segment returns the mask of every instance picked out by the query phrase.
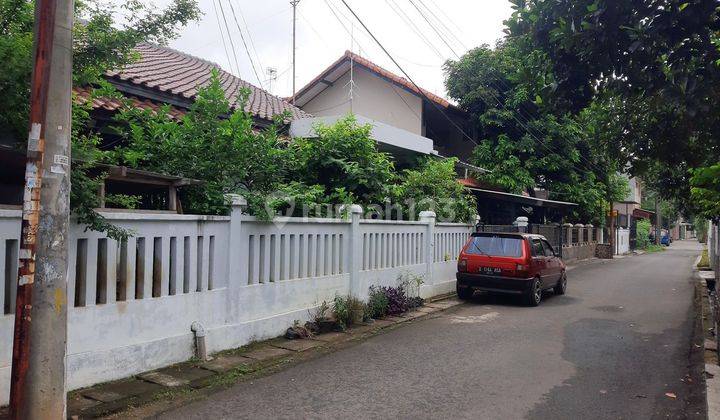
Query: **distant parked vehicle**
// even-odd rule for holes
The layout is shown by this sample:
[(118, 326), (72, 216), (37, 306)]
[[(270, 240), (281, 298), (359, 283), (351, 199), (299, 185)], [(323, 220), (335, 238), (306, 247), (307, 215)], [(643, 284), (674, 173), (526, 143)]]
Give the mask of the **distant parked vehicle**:
[(670, 234), (665, 233), (661, 238), (661, 242), (660, 240), (661, 245), (668, 246), (672, 243), (672, 238), (668, 235)]
[(541, 235), (520, 233), (474, 233), (460, 252), (457, 269), (457, 293), (460, 299), (470, 299), (475, 291), (519, 295), (529, 306), (537, 306), (541, 303), (543, 291), (551, 289), (558, 295), (565, 294), (567, 286), (566, 265), (554, 250), (545, 237)]

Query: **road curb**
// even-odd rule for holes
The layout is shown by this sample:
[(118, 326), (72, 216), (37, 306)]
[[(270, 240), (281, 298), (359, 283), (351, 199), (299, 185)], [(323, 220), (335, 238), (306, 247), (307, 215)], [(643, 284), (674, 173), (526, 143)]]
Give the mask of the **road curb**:
[[(705, 317), (710, 312), (706, 284), (699, 269), (693, 268), (693, 278), (695, 286), (696, 302), (696, 324), (693, 341), (694, 345), (697, 349), (702, 351), (702, 363), (694, 363), (693, 365), (700, 364), (704, 368), (703, 373), (700, 377), (704, 384), (706, 407), (708, 420), (720, 420), (720, 366), (714, 363), (707, 363), (708, 355), (708, 351), (712, 352), (705, 343), (711, 321)], [(717, 350), (715, 350), (717, 358)]]

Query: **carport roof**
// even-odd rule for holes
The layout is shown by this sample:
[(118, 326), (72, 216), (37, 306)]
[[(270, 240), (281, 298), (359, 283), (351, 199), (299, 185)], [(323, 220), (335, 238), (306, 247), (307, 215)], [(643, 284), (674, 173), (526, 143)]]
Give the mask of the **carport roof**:
[(476, 188), (466, 187), (467, 189), (472, 191), (479, 195), (494, 199), (514, 202), (537, 207), (545, 207), (566, 209), (579, 205), (575, 203), (559, 201), (526, 196), (515, 194), (497, 191)]

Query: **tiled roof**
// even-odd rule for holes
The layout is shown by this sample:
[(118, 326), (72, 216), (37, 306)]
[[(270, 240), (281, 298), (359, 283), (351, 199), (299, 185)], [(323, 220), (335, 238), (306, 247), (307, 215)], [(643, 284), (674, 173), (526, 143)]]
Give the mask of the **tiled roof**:
[[(245, 109), (257, 118), (268, 120), (286, 111), (290, 112), (290, 119), (302, 118), (310, 115), (279, 97), (275, 96), (227, 72), (214, 63), (169, 48), (147, 43), (141, 43), (134, 47), (139, 59), (121, 69), (107, 72), (106, 76), (111, 81), (128, 83), (144, 89), (151, 89), (165, 95), (173, 95), (183, 102), (194, 100), (199, 88), (209, 83), (212, 69), (217, 69), (221, 86), (233, 107), (238, 106), (238, 93), (241, 88), (249, 88), (250, 94)], [(110, 102), (107, 106), (113, 106)]]
[[(114, 98), (100, 97), (92, 99), (92, 105), (94, 109), (101, 109), (109, 111), (117, 111), (122, 106), (122, 102)], [(146, 99), (142, 100), (136, 97), (128, 96), (130, 100), (135, 107), (147, 110), (151, 110), (155, 111), (166, 104), (151, 101)], [(76, 101), (81, 104), (84, 104), (91, 100), (91, 88), (87, 87), (74, 87), (73, 92), (76, 96)], [(185, 114), (185, 110), (170, 105), (169, 110), (169, 115), (173, 118), (177, 119)]]
[(455, 108), (457, 107), (445, 99), (427, 90), (417, 87), (407, 79), (385, 69), (369, 60), (350, 51), (345, 51), (344, 55), (337, 60), (310, 82), (296, 93), (295, 97), (297, 98), (301, 96), (322, 80), (337, 67), (345, 61), (352, 59), (355, 65), (359, 65), (380, 76), (387, 79), (404, 88), (420, 96), (424, 96), (428, 99), (444, 108)]

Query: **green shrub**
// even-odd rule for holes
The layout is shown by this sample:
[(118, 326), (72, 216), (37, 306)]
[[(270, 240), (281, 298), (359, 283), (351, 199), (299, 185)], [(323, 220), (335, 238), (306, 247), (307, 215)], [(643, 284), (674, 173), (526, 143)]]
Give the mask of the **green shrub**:
[(364, 316), (365, 304), (360, 300), (352, 296), (341, 296), (337, 295), (334, 300), (333, 307), (333, 313), (336, 321), (340, 327), (344, 329), (358, 322), (361, 322)]
[(645, 219), (637, 220), (637, 235), (636, 240), (637, 248), (644, 250), (648, 248), (651, 244), (649, 236), (651, 228), (651, 224), (649, 220)]
[(372, 286), (369, 289), (369, 296), (367, 306), (367, 310), (370, 317), (376, 319), (380, 318), (386, 315), (388, 310), (389, 305), (389, 301), (383, 288)]

